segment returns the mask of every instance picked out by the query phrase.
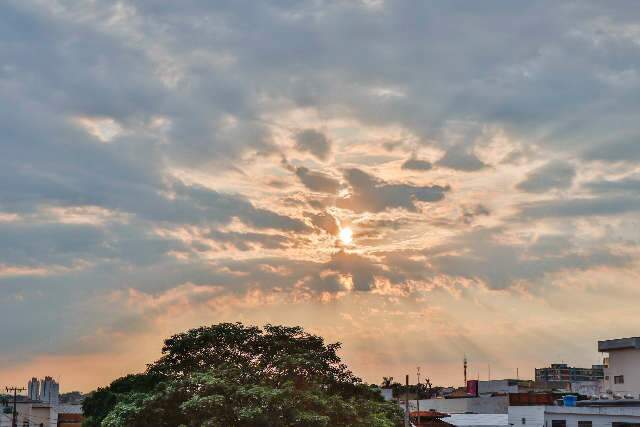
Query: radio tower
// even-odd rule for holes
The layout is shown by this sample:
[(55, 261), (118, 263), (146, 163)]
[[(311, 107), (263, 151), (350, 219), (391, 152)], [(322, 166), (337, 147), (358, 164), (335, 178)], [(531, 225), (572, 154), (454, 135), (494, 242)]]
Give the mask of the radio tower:
[(466, 388), (467, 384), (467, 362), (466, 353), (464, 356), (464, 385)]

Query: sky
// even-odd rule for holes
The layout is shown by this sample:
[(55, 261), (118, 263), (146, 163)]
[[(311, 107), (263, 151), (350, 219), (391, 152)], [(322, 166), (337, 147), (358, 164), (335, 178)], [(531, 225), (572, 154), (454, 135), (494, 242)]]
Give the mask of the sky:
[(0, 2), (0, 317), (0, 385), (24, 384), (33, 376), (54, 375), (64, 390), (89, 391), (127, 373), (139, 372), (159, 356), (163, 338), (189, 328), (226, 321), (299, 325), (343, 346), (340, 354), (354, 372), (368, 382), (415, 373), (416, 367), (436, 385), (462, 385), (462, 359), (467, 354), (470, 377), (488, 378), (532, 377), (534, 368), (561, 361), (582, 367), (600, 362), (596, 340), (640, 335), (640, 322), (634, 302), (640, 297), (640, 2), (534, 1), (239, 0), (128, 1), (9, 0)]

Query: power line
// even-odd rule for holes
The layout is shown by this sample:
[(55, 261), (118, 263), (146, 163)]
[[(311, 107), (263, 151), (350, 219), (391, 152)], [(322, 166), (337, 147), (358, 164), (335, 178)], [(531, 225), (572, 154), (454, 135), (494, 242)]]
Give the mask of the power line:
[(20, 391), (25, 391), (25, 388), (11, 387), (6, 387), (6, 391), (9, 392), (13, 391), (14, 394), (13, 405), (12, 427), (17, 427), (17, 401), (16, 403), (17, 397), (17, 392)]

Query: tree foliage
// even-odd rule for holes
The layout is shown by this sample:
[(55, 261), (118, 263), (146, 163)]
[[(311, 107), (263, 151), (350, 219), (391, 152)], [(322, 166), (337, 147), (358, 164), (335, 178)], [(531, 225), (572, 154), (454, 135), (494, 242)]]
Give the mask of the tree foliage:
[(174, 336), (166, 340), (159, 360), (149, 366), (145, 373), (121, 378), (91, 394), (84, 402), (87, 427), (100, 426), (114, 427), (121, 426), (141, 427), (154, 426), (296, 427), (309, 426), (395, 427), (402, 425), (402, 414), (397, 405), (381, 401), (377, 388), (364, 385), (341, 361), (337, 354), (340, 344), (325, 344), (323, 338), (304, 332), (303, 328), (268, 325), (262, 328), (234, 323), (223, 323), (214, 326), (197, 328)]

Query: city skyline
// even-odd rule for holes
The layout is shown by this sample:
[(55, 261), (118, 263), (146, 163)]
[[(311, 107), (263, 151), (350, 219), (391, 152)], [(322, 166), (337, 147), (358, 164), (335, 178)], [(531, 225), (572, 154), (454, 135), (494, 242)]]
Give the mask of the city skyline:
[(534, 376), (534, 369), (560, 362), (587, 367), (601, 362), (597, 340), (640, 335), (634, 302), (640, 295), (640, 125), (640, 4), (636, 2), (556, 1), (326, 1), (202, 2), (10, 0), (0, 3), (0, 317), (5, 325), (0, 353), (0, 379), (12, 385), (53, 374), (65, 390), (89, 391), (120, 376), (142, 370), (159, 357), (163, 339), (189, 328), (223, 322), (298, 325), (330, 342), (342, 341), (341, 357), (356, 374), (375, 384), (385, 376), (414, 375), (416, 366), (435, 384), (462, 384), (463, 356), (469, 359), (469, 378), (503, 377)]

